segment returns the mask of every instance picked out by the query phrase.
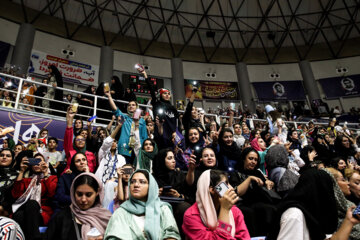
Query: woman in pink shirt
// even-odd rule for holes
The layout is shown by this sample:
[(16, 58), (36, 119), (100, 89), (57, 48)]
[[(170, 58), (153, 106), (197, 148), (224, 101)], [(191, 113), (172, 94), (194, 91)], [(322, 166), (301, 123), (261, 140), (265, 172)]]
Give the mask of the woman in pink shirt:
[[(249, 240), (250, 236), (245, 223), (243, 215), (239, 209), (234, 204), (240, 199), (228, 183), (226, 173), (218, 170), (206, 170), (200, 177), (197, 184), (196, 203), (189, 208), (185, 213), (182, 227), (187, 239), (240, 239)], [(216, 190), (221, 182), (225, 183), (230, 188), (224, 192), (220, 190), (220, 193)]]
[(95, 173), (94, 172), (96, 168), (96, 159), (94, 153), (91, 152), (86, 150), (86, 140), (82, 135), (78, 135), (73, 139), (73, 122), (76, 112), (72, 112), (71, 107), (71, 105), (68, 109), (66, 116), (67, 124), (66, 131), (65, 129), (64, 141), (63, 145), (67, 160), (67, 165), (65, 169), (65, 171), (69, 169), (70, 167), (72, 157), (78, 152), (79, 152), (83, 153), (86, 157), (88, 162), (89, 171), (93, 173)]

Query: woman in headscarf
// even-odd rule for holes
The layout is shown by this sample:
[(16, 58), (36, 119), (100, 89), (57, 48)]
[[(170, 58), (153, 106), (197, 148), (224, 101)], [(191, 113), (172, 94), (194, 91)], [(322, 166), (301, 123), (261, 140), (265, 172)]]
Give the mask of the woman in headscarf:
[(122, 119), (122, 127), (120, 137), (118, 141), (118, 153), (124, 156), (127, 163), (133, 164), (136, 152), (141, 148), (141, 144), (143, 144), (144, 140), (148, 138), (145, 120), (141, 117), (137, 119), (134, 118), (135, 113), (139, 107), (137, 101), (130, 101), (127, 105), (127, 113), (123, 113), (116, 105), (111, 96), (110, 91), (106, 91), (105, 94), (108, 98), (110, 106), (113, 111), (113, 114), (117, 117)]
[(201, 140), (205, 135), (204, 120), (204, 115), (200, 113), (198, 109), (194, 106), (193, 106), (195, 98), (196, 92), (199, 90), (195, 87), (193, 87), (192, 93), (188, 103), (184, 114), (182, 119), (183, 127), (184, 125), (185, 135), (186, 135), (188, 131), (192, 128), (195, 128), (199, 130)]
[(126, 164), (125, 158), (122, 155), (118, 154), (117, 147), (117, 142), (115, 139), (115, 137), (120, 130), (122, 126), (122, 124), (118, 122), (117, 126), (111, 134), (111, 135), (104, 139), (103, 143), (99, 150), (98, 154), (98, 158), (100, 161), (99, 166), (95, 174), (101, 181), (104, 184), (109, 180), (113, 178), (117, 178), (117, 172), (116, 170)]
[(130, 195), (129, 199), (120, 206), (115, 212), (111, 218), (107, 227), (104, 239), (106, 240), (121, 239), (136, 239), (140, 240), (151, 239), (180, 239), (179, 232), (169, 204), (161, 201), (159, 198), (159, 189), (156, 181), (148, 171), (144, 170), (137, 170), (131, 175), (129, 189)]
[[(251, 239), (245, 223), (242, 213), (235, 205), (239, 198), (228, 182), (226, 173), (216, 170), (206, 170), (200, 177), (197, 184), (196, 203), (189, 208), (185, 213), (182, 228), (185, 234), (188, 239), (239, 239), (246, 240)], [(229, 189), (221, 196), (217, 189), (219, 183), (223, 183), (228, 186)]]
[(58, 206), (58, 208), (63, 208), (70, 205), (71, 203), (70, 190), (73, 180), (80, 174), (84, 172), (89, 172), (88, 162), (87, 161), (86, 157), (87, 156), (80, 152), (75, 154), (74, 154), (73, 158), (72, 156), (70, 167), (71, 173), (63, 173), (59, 179), (56, 191), (55, 199)]
[(79, 175), (75, 178), (71, 186), (70, 195), (71, 193), (71, 205), (55, 215), (55, 216), (50, 222), (46, 233), (47, 235), (47, 239), (56, 240), (83, 239), (83, 240), (92, 239), (101, 239), (104, 235), (106, 227), (111, 216), (110, 212), (102, 207), (102, 202), (104, 195), (102, 183), (94, 174), (86, 172)]
[[(273, 182), (267, 179), (259, 169), (260, 163), (260, 157), (257, 150), (250, 148), (245, 148), (242, 153), (235, 171), (231, 173), (229, 180), (232, 186), (234, 186), (236, 193), (243, 199), (236, 205), (242, 210), (244, 214), (247, 225), (251, 235), (258, 236), (263, 236), (267, 234), (271, 225), (273, 215), (276, 210), (275, 205), (281, 198), (275, 199), (267, 192), (272, 191), (274, 186)], [(272, 194), (276, 196), (276, 193)]]
[(228, 128), (223, 128), (225, 129), (222, 129), (218, 137), (218, 144), (217, 144), (213, 142), (212, 146), (216, 154), (218, 163), (219, 169), (229, 172), (235, 171), (234, 170), (237, 163), (240, 158), (241, 153), (241, 149), (237, 146), (236, 142), (234, 142), (233, 138), (233, 134), (232, 130)]
[[(94, 106), (94, 97), (92, 96), (86, 95), (82, 95), (79, 104), (87, 107), (83, 107), (79, 109), (79, 113), (85, 115), (91, 115), (93, 106)], [(89, 85), (85, 91), (84, 92), (84, 93), (89, 94), (95, 95), (96, 93), (96, 87), (92, 85)]]
[[(183, 152), (182, 157), (183, 158), (177, 159), (177, 166), (179, 166), (181, 170), (187, 170), (189, 161), (192, 155), (196, 156), (198, 163), (201, 157), (201, 153), (204, 147), (205, 147), (205, 143), (203, 138), (198, 128), (194, 127), (192, 127), (186, 132), (185, 137), (186, 148)], [(179, 160), (183, 160), (184, 161), (179, 161)]]
[(70, 106), (67, 111), (66, 117), (67, 123), (67, 125), (64, 136), (64, 141), (63, 145), (65, 154), (67, 159), (67, 165), (65, 169), (65, 171), (69, 169), (71, 164), (71, 161), (74, 155), (79, 152), (83, 153), (85, 155), (88, 162), (88, 165), (90, 172), (94, 172), (96, 167), (96, 159), (94, 153), (91, 152), (86, 150), (86, 139), (81, 135), (77, 135), (73, 140), (73, 127), (72, 125), (74, 117), (76, 113), (72, 112), (71, 107), (72, 106)]
[(267, 147), (265, 142), (262, 138), (258, 137), (260, 138), (254, 138), (250, 143), (252, 148), (256, 150), (258, 152), (260, 159), (259, 165), (259, 169), (261, 170), (263, 174), (266, 174), (265, 167), (265, 156), (267, 152), (270, 147), (271, 146)]
[(316, 163), (314, 161), (317, 156), (317, 152), (313, 146), (308, 145), (301, 149), (300, 153), (300, 157), (304, 162), (305, 163), (300, 169), (300, 174), (310, 168), (316, 167)]
[[(50, 78), (50, 82), (54, 88), (49, 88), (48, 93), (50, 90), (55, 88), (55, 92), (55, 93), (52, 99), (54, 99), (58, 101), (63, 101), (63, 90), (56, 89), (58, 87), (64, 88), (63, 87), (63, 82), (61, 74), (57, 68), (56, 69), (55, 65), (51, 65), (48, 67), (50, 72), (51, 77)], [(58, 102), (50, 101), (50, 107), (51, 109), (55, 109), (63, 111), (63, 104), (62, 104)], [(59, 116), (63, 115), (63, 113), (55, 112), (54, 111), (54, 115), (58, 115)], [(54, 78), (55, 78), (53, 82), (51, 81), (53, 77)]]
[(290, 189), (294, 188), (298, 181), (299, 176), (292, 171), (293, 170), (288, 169), (289, 159), (289, 154), (284, 146), (280, 145), (276, 145), (271, 147), (270, 148), (265, 157), (266, 167), (268, 174), (269, 179), (275, 183), (274, 189), (281, 195), (285, 195)]
[[(333, 185), (333, 191), (334, 191), (337, 209), (338, 225), (337, 223), (338, 228), (339, 228), (346, 217), (347, 212), (348, 208), (352, 207), (356, 207), (354, 203), (345, 198), (351, 195), (349, 183), (344, 177), (341, 172), (337, 170), (334, 168), (326, 168), (325, 171), (330, 175), (333, 182), (332, 187)], [(349, 237), (350, 240), (360, 239), (360, 225), (357, 225), (352, 228), (351, 233)]]
[(332, 239), (348, 239), (350, 233), (353, 226), (359, 222), (352, 215), (353, 208), (349, 209), (345, 208), (346, 217), (343, 223), (336, 233), (333, 233), (337, 230), (338, 224), (338, 220), (337, 201), (333, 191), (334, 182), (330, 176), (324, 170), (318, 170), (313, 168), (306, 171), (302, 174), (296, 186), (279, 206), (277, 215), (273, 225), (273, 231), (268, 237), (269, 240), (277, 239), (282, 240), (292, 239), (293, 240), (300, 240), (307, 239), (318, 240), (329, 239), (330, 235)]
[[(49, 175), (48, 165), (42, 155), (38, 153), (33, 156), (41, 161), (36, 165), (29, 166), (29, 160), (26, 156), (21, 160), (19, 174), (12, 188), (12, 196), (17, 201), (12, 205), (13, 215), (13, 219), (18, 222), (24, 232), (26, 239), (39, 239), (40, 237), (39, 226), (47, 225), (53, 212), (52, 205), (52, 198), (54, 197), (58, 180), (55, 175)], [(30, 166), (30, 178), (24, 178), (24, 173)]]
[(334, 148), (335, 146), (336, 155), (346, 160), (350, 157), (352, 157), (356, 154), (356, 150), (355, 150), (357, 147), (356, 142), (353, 142), (353, 139), (344, 135), (340, 135), (335, 139), (335, 143)]
[(159, 152), (154, 162), (153, 169), (153, 174), (161, 190), (161, 194), (160, 195), (173, 198), (182, 199), (183, 201), (171, 203), (174, 210), (174, 215), (179, 228), (182, 224), (183, 215), (187, 208), (191, 207), (191, 200), (189, 197), (190, 193), (189, 188), (191, 185), (188, 184), (187, 180), (189, 172), (187, 174), (184, 172), (175, 168), (176, 164), (174, 154), (171, 148), (167, 148), (159, 151)]
[(118, 76), (113, 76), (111, 80), (110, 92), (113, 99), (117, 100), (121, 100), (123, 99), (124, 91), (123, 86)]
[(155, 136), (159, 134), (159, 124), (163, 125), (162, 126), (163, 132), (162, 136), (156, 136), (161, 139), (162, 139), (165, 144), (164, 147), (171, 147), (172, 143), (167, 139), (171, 139), (172, 134), (176, 131), (178, 124), (179, 114), (176, 108), (172, 105), (170, 100), (172, 95), (170, 89), (162, 88), (157, 90), (159, 94), (159, 98), (156, 97), (155, 92), (154, 85), (148, 77), (144, 69), (140, 72), (144, 75), (152, 97), (151, 104), (153, 107), (153, 115), (155, 120), (158, 119), (160, 123), (155, 125)]
[(7, 148), (13, 151), (15, 147), (15, 143), (13, 139), (11, 138), (7, 138), (3, 140), (3, 147), (1, 148), (5, 149)]
[(153, 161), (158, 153), (158, 150), (157, 145), (155, 141), (149, 138), (143, 142), (142, 148), (139, 151), (139, 153), (136, 159), (136, 164), (134, 164), (136, 167), (136, 169), (145, 169), (149, 171), (149, 172), (153, 172), (152, 168), (153, 164)]
[(15, 163), (15, 159), (14, 152), (7, 148), (5, 148), (0, 151), (0, 216), (7, 216), (12, 212), (11, 210), (11, 206), (14, 200), (13, 199), (11, 195), (11, 189), (18, 175), (18, 172), (14, 169)]

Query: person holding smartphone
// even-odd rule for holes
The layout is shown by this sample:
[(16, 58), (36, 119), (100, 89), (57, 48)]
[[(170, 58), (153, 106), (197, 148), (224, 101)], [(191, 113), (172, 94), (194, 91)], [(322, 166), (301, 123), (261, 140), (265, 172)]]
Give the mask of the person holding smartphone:
[(104, 91), (105, 95), (108, 97), (110, 106), (113, 112), (116, 117), (121, 117), (124, 119), (121, 130), (120, 137), (118, 141), (118, 153), (125, 157), (127, 163), (133, 164), (135, 156), (136, 151), (138, 151), (143, 143), (148, 137), (147, 132), (145, 120), (139, 116), (139, 118), (134, 118), (135, 113), (138, 108), (138, 103), (135, 101), (130, 101), (127, 106), (127, 114), (122, 112), (116, 105), (109, 91)]
[[(218, 170), (206, 170), (200, 177), (197, 184), (196, 201), (185, 213), (182, 228), (185, 234), (188, 239), (235, 239), (250, 240), (250, 236), (246, 226), (242, 212), (238, 209), (235, 205), (239, 198), (232, 187), (228, 183), (226, 173)], [(222, 189), (225, 186), (227, 186), (228, 190)]]
[(100, 162), (99, 166), (95, 174), (101, 181), (104, 184), (109, 180), (113, 178), (117, 178), (117, 173), (116, 169), (126, 164), (125, 158), (122, 155), (118, 154), (117, 147), (117, 142), (115, 139), (115, 137), (122, 127), (122, 123), (119, 121), (117, 121), (117, 125), (111, 135), (104, 139), (103, 143), (99, 150), (98, 154), (98, 158)]
[[(58, 179), (56, 175), (49, 175), (48, 166), (44, 158), (41, 154), (38, 153), (33, 156), (33, 158), (23, 157), (21, 161), (19, 174), (12, 188), (12, 197), (16, 200), (12, 207), (14, 213), (12, 218), (17, 222), (18, 222), (24, 232), (26, 239), (40, 239), (39, 226), (47, 225), (53, 212), (51, 204), (53, 198), (56, 190)], [(24, 179), (24, 174), (29, 167), (30, 169), (30, 177)]]

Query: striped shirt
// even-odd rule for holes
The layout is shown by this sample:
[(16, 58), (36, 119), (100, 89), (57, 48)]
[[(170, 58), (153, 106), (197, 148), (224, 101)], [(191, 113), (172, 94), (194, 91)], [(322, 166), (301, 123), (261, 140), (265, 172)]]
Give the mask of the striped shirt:
[(4, 217), (0, 217), (0, 239), (3, 240), (24, 240), (25, 238), (23, 233), (20, 227), (14, 220)]

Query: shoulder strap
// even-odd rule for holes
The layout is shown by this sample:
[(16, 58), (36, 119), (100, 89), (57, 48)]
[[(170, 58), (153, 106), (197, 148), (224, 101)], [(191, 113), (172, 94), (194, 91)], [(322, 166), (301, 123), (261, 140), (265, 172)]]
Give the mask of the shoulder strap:
[(75, 217), (71, 209), (70, 209), (72, 217), (72, 218), (74, 225), (77, 238), (77, 240), (82, 240), (81, 236), (80, 235), (79, 229), (75, 219)]

